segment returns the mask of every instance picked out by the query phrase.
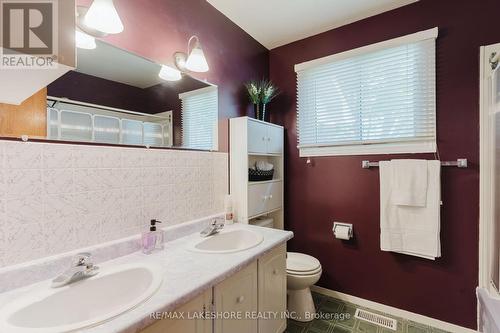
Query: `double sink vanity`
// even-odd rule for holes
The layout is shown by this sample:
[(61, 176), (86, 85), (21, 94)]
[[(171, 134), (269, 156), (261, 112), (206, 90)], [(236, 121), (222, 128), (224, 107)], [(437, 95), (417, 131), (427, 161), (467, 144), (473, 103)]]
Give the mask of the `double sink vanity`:
[[(208, 221), (204, 220), (186, 224), (176, 230), (172, 228), (170, 240), (166, 242), (164, 250), (147, 255), (137, 251), (94, 265), (86, 261), (82, 263), (98, 273), (55, 288), (52, 279), (39, 282), (0, 294), (0, 332), (19, 333), (96, 332), (142, 332), (146, 333), (163, 332), (203, 333), (214, 332), (282, 332), (286, 325), (286, 241), (293, 237), (292, 232), (241, 224), (227, 225), (219, 232), (207, 237), (201, 237), (199, 232)], [(265, 319), (262, 314), (269, 315)]]

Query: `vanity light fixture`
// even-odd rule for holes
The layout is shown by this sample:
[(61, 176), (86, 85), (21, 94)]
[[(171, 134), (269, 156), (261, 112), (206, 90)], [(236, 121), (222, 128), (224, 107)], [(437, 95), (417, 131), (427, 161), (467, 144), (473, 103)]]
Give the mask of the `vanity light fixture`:
[(97, 48), (95, 38), (92, 36), (83, 32), (78, 29), (75, 30), (76, 34), (76, 47), (78, 48), (85, 49), (89, 49), (89, 50)]
[(122, 32), (124, 28), (123, 24), (117, 12), (112, 0), (94, 0), (84, 18), (84, 22), (86, 26), (107, 34), (116, 34)]
[(182, 78), (181, 73), (180, 71), (176, 69), (166, 65), (162, 65), (160, 71), (158, 75), (161, 79), (168, 81), (177, 81), (181, 79)]
[[(182, 71), (203, 72), (208, 72), (209, 68), (208, 64), (203, 51), (198, 37), (194, 35), (189, 39), (188, 44), (188, 53), (176, 52), (174, 55), (175, 63), (178, 69)], [(192, 41), (194, 43), (192, 49), (191, 47)]]

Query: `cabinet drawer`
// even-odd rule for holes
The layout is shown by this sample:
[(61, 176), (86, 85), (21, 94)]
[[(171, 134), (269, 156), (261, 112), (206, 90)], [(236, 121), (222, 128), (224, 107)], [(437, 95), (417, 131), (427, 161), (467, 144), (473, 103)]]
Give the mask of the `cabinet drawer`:
[(248, 200), (248, 217), (254, 216), (263, 213), (276, 209), (280, 208), (282, 205), (282, 182), (280, 181), (278, 182), (274, 182), (259, 184), (253, 184), (249, 185)]

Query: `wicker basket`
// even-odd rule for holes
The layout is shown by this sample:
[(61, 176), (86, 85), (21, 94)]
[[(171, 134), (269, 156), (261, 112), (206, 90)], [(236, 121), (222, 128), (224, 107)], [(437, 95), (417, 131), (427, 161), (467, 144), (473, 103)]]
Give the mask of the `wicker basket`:
[(273, 180), (274, 170), (275, 169), (267, 171), (253, 169), (249, 168), (248, 171), (249, 177), (249, 181), (264, 181)]

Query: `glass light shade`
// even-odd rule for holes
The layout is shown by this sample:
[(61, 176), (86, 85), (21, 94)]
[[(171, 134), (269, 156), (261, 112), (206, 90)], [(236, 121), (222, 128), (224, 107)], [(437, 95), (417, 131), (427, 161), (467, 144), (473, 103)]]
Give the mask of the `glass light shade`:
[(84, 23), (86, 25), (89, 27), (105, 33), (112, 34), (119, 33), (123, 31), (124, 27), (120, 18), (113, 3), (113, 0), (94, 0), (88, 11), (85, 16)]
[(186, 68), (191, 71), (196, 72), (206, 72), (210, 69), (207, 62), (203, 51), (200, 45), (197, 43), (189, 55), (186, 61)]
[(181, 73), (180, 71), (168, 66), (164, 65), (163, 64), (159, 73), (159, 77), (164, 80), (169, 81), (177, 81), (181, 79), (182, 78)]
[(95, 49), (96, 45), (95, 38), (89, 35), (78, 30), (76, 30), (76, 46), (77, 48), (86, 49)]

